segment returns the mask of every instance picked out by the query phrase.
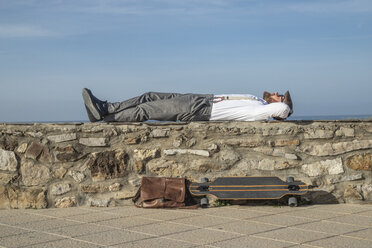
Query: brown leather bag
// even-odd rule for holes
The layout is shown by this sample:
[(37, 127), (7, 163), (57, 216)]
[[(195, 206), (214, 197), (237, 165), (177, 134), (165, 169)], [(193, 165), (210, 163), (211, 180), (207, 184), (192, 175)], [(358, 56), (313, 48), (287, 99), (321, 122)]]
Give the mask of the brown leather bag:
[[(154, 177), (143, 177), (141, 180), (141, 185), (136, 195), (132, 200), (136, 206), (146, 208), (182, 208), (191, 203), (192, 200), (187, 187), (187, 180), (184, 178), (176, 178)], [(140, 203), (137, 202), (139, 198), (141, 199)]]

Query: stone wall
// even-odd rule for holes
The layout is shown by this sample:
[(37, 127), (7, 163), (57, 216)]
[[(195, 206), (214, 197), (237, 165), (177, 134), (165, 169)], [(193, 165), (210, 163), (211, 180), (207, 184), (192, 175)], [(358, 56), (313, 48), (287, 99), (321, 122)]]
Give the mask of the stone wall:
[(312, 188), (307, 197), (316, 203), (333, 202), (367, 202), (372, 200), (372, 121), (330, 121), (324, 122), (298, 121), (296, 122), (203, 122), (181, 123), (127, 123), (113, 124), (101, 123), (31, 124), (0, 124), (0, 208), (31, 208), (64, 207), (87, 205), (94, 206), (112, 206), (133, 195), (139, 185), (141, 176), (185, 177), (196, 182), (202, 177), (215, 178), (219, 176), (278, 176), (284, 179), (288, 176), (292, 176), (309, 184)]

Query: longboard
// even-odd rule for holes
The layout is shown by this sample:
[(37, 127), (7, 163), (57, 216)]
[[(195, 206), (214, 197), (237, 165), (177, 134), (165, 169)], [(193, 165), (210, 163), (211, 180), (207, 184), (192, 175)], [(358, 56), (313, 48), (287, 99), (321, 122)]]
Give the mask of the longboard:
[[(293, 196), (306, 194), (308, 191), (308, 185), (300, 181), (294, 181), (293, 177), (288, 177), (286, 181), (284, 181), (277, 177), (220, 177), (211, 182), (209, 182), (207, 178), (202, 179), (202, 182), (198, 183), (192, 183), (189, 188), (192, 195), (197, 196), (203, 196), (212, 195), (221, 200), (252, 200), (275, 199), (279, 199), (287, 195), (291, 196), (288, 203), (291, 206), (297, 206), (297, 199)], [(201, 202), (202, 207), (209, 204), (205, 202), (207, 198), (203, 198)]]

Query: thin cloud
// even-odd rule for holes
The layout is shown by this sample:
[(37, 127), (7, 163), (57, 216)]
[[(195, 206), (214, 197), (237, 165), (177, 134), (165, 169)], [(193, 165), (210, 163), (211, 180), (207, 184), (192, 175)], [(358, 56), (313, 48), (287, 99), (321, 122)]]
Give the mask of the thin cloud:
[(49, 37), (58, 36), (55, 32), (35, 26), (21, 25), (4, 25), (0, 24), (0, 38), (23, 38), (44, 37)]
[(289, 4), (286, 8), (291, 11), (298, 12), (303, 12), (326, 13), (363, 13), (372, 12), (372, 1), (368, 0), (344, 0), (342, 1), (328, 1), (314, 2), (310, 1), (299, 3)]

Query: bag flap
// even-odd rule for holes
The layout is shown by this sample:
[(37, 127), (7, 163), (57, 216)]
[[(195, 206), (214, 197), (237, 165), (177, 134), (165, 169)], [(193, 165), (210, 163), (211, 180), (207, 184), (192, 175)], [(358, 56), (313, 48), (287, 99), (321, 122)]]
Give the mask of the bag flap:
[(185, 198), (186, 188), (186, 182), (185, 178), (166, 178), (165, 181), (165, 193), (164, 198), (170, 200), (172, 200), (178, 202), (184, 202)]
[(159, 177), (142, 177), (141, 182), (141, 197), (142, 201), (151, 200), (159, 198), (164, 198), (165, 186), (165, 178)]

